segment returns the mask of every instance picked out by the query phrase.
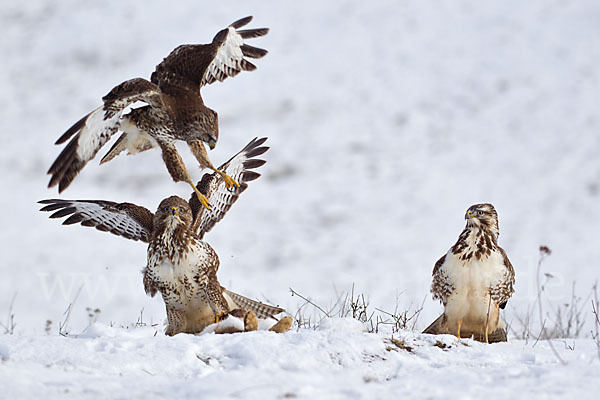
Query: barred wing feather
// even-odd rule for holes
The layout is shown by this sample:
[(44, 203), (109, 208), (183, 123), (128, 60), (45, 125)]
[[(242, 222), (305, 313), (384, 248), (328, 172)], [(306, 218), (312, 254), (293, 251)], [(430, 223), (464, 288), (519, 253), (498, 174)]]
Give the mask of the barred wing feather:
[(219, 168), (222, 171), (238, 182), (240, 186), (234, 189), (228, 189), (220, 175), (216, 173), (205, 174), (196, 185), (200, 192), (206, 196), (211, 205), (211, 209), (209, 210), (201, 206), (194, 192), (189, 202), (195, 219), (193, 229), (201, 239), (216, 223), (220, 221), (231, 207), (238, 199), (240, 194), (247, 189), (249, 182), (258, 178), (260, 174), (252, 170), (264, 165), (266, 161), (256, 158), (266, 152), (269, 148), (262, 145), (268, 138), (255, 138), (239, 152)]
[(64, 225), (79, 223), (83, 226), (94, 227), (101, 231), (106, 231), (125, 238), (145, 242), (149, 242), (153, 226), (153, 213), (143, 207), (130, 203), (118, 203), (100, 200), (73, 200), (49, 199), (38, 202), (45, 205), (40, 211), (54, 212), (49, 218), (60, 218), (69, 217), (62, 221)]

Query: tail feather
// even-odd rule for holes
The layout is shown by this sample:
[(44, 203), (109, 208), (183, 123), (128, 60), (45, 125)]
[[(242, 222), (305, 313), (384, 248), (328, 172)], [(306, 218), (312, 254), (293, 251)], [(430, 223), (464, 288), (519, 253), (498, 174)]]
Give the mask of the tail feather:
[(258, 318), (263, 319), (268, 318), (285, 311), (285, 309), (269, 305), (250, 299), (246, 297), (230, 291), (226, 289), (224, 289), (223, 293), (226, 298), (228, 297), (237, 307), (254, 312)]
[(507, 342), (507, 336), (506, 332), (504, 328), (498, 328), (496, 331), (491, 334), (488, 335), (489, 343), (503, 342)]
[(423, 331), (422, 333), (429, 334), (437, 334), (446, 333), (441, 331), (441, 326), (444, 318), (444, 314), (442, 314)]
[(127, 148), (127, 133), (122, 133), (114, 144), (106, 154), (102, 158), (100, 161), (100, 164), (104, 164), (106, 162), (110, 161)]
[[(449, 334), (448, 329), (442, 326), (446, 322), (444, 316), (446, 315), (442, 314), (421, 333), (430, 334)], [(503, 326), (499, 326), (494, 332), (488, 334), (488, 343), (507, 342), (507, 337), (506, 332)], [(485, 342), (485, 334), (472, 334), (473, 339), (481, 342)], [(466, 336), (461, 335), (464, 339)], [(467, 336), (470, 337), (471, 335)]]
[[(488, 336), (488, 343), (508, 342), (507, 341), (507, 337), (505, 329), (499, 327), (493, 333), (489, 333)], [(475, 335), (474, 334), (473, 339), (481, 342), (485, 342), (485, 336), (483, 335)]]
[(129, 155), (136, 154), (153, 148), (158, 146), (155, 140), (147, 134), (140, 134), (139, 129), (135, 128), (131, 131), (126, 131), (122, 133), (114, 144), (110, 149), (103, 157), (100, 162), (101, 165), (111, 160), (124, 151), (127, 150)]

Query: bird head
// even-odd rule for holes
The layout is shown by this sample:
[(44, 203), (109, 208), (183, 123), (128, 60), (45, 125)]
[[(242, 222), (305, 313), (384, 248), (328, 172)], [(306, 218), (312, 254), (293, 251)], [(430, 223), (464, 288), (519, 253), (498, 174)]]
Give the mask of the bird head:
[(189, 204), (184, 200), (177, 196), (171, 196), (171, 197), (164, 199), (160, 204), (155, 214), (155, 226), (162, 226), (163, 229), (174, 229), (180, 227), (186, 228), (191, 225), (193, 218)]
[(216, 147), (216, 139), (210, 138), (208, 142), (207, 143), (211, 151), (212, 150)]
[(465, 214), (465, 218), (467, 221), (467, 226), (477, 227), (481, 229), (487, 229), (493, 231), (497, 236), (499, 231), (498, 224), (498, 215), (493, 205), (489, 203), (483, 203), (481, 204), (476, 204), (469, 207)]

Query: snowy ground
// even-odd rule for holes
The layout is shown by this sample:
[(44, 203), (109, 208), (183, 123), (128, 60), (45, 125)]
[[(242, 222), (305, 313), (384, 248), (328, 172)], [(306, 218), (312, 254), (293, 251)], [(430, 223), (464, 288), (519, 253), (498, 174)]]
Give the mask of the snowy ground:
[[(3, 222), (0, 234), (0, 322), (5, 324), (13, 297), (14, 335), (0, 335), (0, 382), (15, 397), (33, 397), (49, 387), (100, 397), (141, 397), (143, 388), (157, 396), (169, 390), (186, 395), (205, 389), (218, 396), (276, 397), (289, 392), (301, 397), (384, 397), (411, 391), (427, 396), (500, 397), (507, 392), (556, 397), (571, 391), (584, 398), (597, 393), (599, 362), (589, 334), (593, 328), (589, 293), (600, 272), (600, 156), (600, 4), (593, 0), (573, 2), (554, 0), (483, 2), (472, 0), (431, 2), (271, 1), (217, 2), (198, 1), (92, 2), (38, 0), (0, 4), (0, 133), (3, 143), (0, 152)], [(472, 203), (493, 202), (500, 214), (500, 240), (516, 269), (517, 288), (504, 317), (515, 326), (537, 297), (535, 278), (539, 244), (548, 245), (554, 252), (543, 264), (546, 312), (571, 302), (572, 282), (581, 301), (582, 339), (556, 344), (568, 365), (560, 366), (544, 342), (517, 342), (487, 347), (476, 343), (442, 350), (430, 344), (433, 339), (406, 332), (418, 342), (413, 353), (385, 351), (384, 335), (365, 334), (341, 327), (276, 336), (264, 332), (246, 335), (166, 338), (161, 335), (165, 315), (161, 301), (145, 296), (139, 272), (145, 263), (145, 245), (80, 227), (63, 227), (38, 211), (37, 200), (59, 196), (47, 188), (46, 170), (61, 150), (52, 143), (73, 123), (96, 106), (113, 85), (136, 76), (148, 77), (156, 64), (178, 44), (204, 42), (225, 25), (245, 15), (255, 15), (252, 27), (270, 26), (270, 35), (252, 42), (271, 51), (256, 63), (259, 69), (204, 89), (205, 104), (219, 112), (222, 139), (210, 156), (218, 164), (256, 136), (268, 136), (271, 147), (263, 173), (221, 223), (206, 238), (221, 257), (220, 283), (247, 296), (281, 305), (293, 313), (305, 302), (289, 293), (290, 287), (326, 308), (351, 287), (368, 297), (371, 306), (390, 311), (423, 305), (416, 329), (423, 329), (442, 309), (428, 294), (433, 264), (453, 244), (464, 225), (463, 213)], [(130, 158), (122, 156), (101, 167), (93, 160), (61, 197), (131, 201), (153, 209), (167, 195), (189, 196), (186, 184), (173, 184), (156, 151)], [(98, 322), (76, 339), (57, 335), (65, 309), (75, 299), (68, 328), (75, 335), (89, 326), (89, 308)], [(133, 325), (143, 311), (143, 320), (157, 328), (107, 328)], [(485, 387), (494, 381), (500, 385), (496, 393)], [(181, 148), (188, 165), (194, 165), (188, 151)], [(130, 377), (145, 383), (132, 386)], [(205, 354), (217, 361), (204, 363)]]
[(331, 319), (319, 329), (280, 334), (259, 332), (242, 334), (165, 337), (150, 327), (125, 330), (95, 324), (78, 338), (32, 337), (27, 340), (10, 335), (0, 347), (1, 369), (22, 371), (17, 375), (2, 374), (0, 380), (5, 398), (59, 398), (66, 394), (74, 398), (146, 398), (267, 399), (286, 398), (310, 399), (459, 398), (464, 399), (544, 398), (564, 398), (593, 399), (600, 388), (600, 375), (595, 347), (590, 340), (555, 341), (558, 353), (570, 364), (561, 366), (545, 342), (533, 347), (520, 342), (487, 345), (446, 335), (437, 336), (402, 333), (391, 338), (364, 332), (362, 324), (352, 319)]

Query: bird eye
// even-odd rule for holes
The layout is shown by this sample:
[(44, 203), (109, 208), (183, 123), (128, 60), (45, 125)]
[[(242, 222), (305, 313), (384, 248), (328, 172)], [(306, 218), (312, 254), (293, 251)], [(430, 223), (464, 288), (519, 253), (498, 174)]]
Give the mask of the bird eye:
[(181, 212), (181, 213), (185, 213), (186, 212), (186, 208), (183, 206), (179, 206), (181, 207), (178, 207)]
[(170, 212), (170, 208), (169, 206), (165, 206), (164, 208), (163, 206), (163, 212), (168, 213)]

